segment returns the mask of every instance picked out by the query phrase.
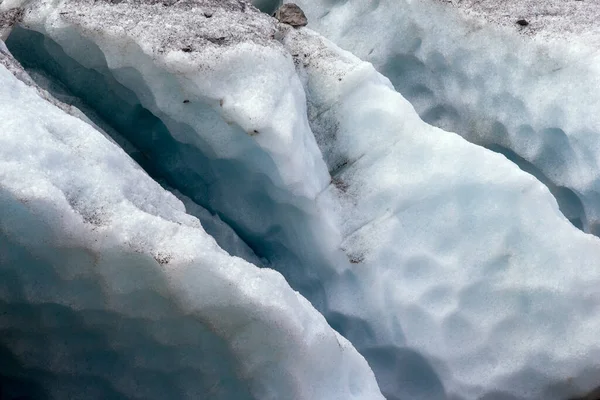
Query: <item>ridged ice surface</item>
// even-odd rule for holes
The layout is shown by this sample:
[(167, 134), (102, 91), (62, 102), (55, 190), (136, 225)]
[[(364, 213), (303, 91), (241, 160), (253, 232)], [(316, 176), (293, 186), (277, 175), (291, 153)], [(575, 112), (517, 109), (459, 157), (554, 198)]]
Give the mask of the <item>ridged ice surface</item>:
[(242, 8), (239, 2), (180, 2), (167, 5), (151, 2), (136, 4), (86, 1), (56, 3), (34, 2), (26, 15), (25, 29), (17, 27), (7, 42), (13, 53), (27, 65), (42, 68), (59, 79), (76, 95), (83, 98), (108, 122), (152, 161), (152, 167), (174, 188), (225, 220), (261, 258), (268, 258), (309, 300), (322, 309), (324, 296), (321, 286), (344, 255), (338, 248), (339, 236), (325, 213), (320, 214), (313, 200), (329, 183), (328, 173), (310, 129), (306, 114), (306, 98), (290, 55), (276, 39), (277, 21), (249, 6)]
[[(347, 341), (333, 331), (306, 300), (293, 291), (279, 274), (269, 269), (261, 269), (223, 251), (177, 198), (157, 184), (117, 146), (88, 124), (69, 114), (39, 95), (43, 90), (17, 79), (6, 67), (0, 66), (0, 310), (1, 398), (64, 399), (285, 399), (381, 399), (375, 380), (366, 363)], [(19, 65), (8, 59), (15, 70)]]
[(501, 398), (534, 399), (565, 399), (598, 386), (598, 345), (595, 334), (600, 325), (596, 314), (600, 301), (596, 287), (600, 279), (598, 239), (575, 230), (563, 217), (547, 188), (502, 157), (422, 122), (409, 104), (370, 66), (310, 33), (293, 33), (287, 42), (292, 54), (299, 54), (297, 65), (304, 76), (314, 130), (327, 161), (336, 170), (330, 190), (339, 194), (341, 201), (338, 211), (344, 247), (353, 260), (352, 268), (328, 291), (330, 309), (357, 321), (345, 334), (370, 363), (387, 398), (460, 399)]
[[(48, 92), (55, 99), (60, 101), (66, 110), (85, 120), (94, 126), (110, 140), (117, 144), (137, 163), (148, 171), (155, 173), (152, 163), (144, 153), (125, 138), (99, 115), (92, 107), (80, 98), (75, 96), (62, 84), (43, 70), (31, 69), (27, 72), (32, 78), (36, 86)], [(213, 214), (181, 193), (171, 188), (163, 181), (164, 177), (156, 176), (156, 178), (163, 187), (170, 191), (184, 203), (187, 213), (199, 219), (204, 230), (217, 241), (220, 247), (227, 251), (231, 255), (237, 256), (255, 265), (261, 266), (265, 260), (259, 259), (256, 255), (231, 227), (221, 220), (218, 215)]]
[[(599, 105), (600, 63), (597, 52), (599, 33), (595, 21), (600, 9), (598, 2), (549, 0), (531, 1), (405, 1), (387, 0), (368, 2), (358, 0), (342, 1), (298, 0), (298, 4), (306, 11), (310, 27), (356, 55), (373, 63), (377, 69), (391, 80), (397, 90), (410, 101), (425, 121), (504, 154), (546, 183), (553, 192), (566, 216), (585, 231), (598, 235), (600, 177), (598, 170), (600, 149), (597, 138), (600, 131)], [(530, 24), (523, 28), (515, 22), (525, 18)]]
[[(352, 343), (369, 363), (381, 391), (389, 399), (566, 399), (584, 394), (600, 384), (600, 241), (567, 222), (548, 188), (561, 191), (560, 175), (566, 172), (556, 166), (568, 148), (534, 135), (541, 152), (537, 159), (526, 155), (500, 140), (484, 144), (503, 147), (514, 159), (537, 171), (543, 183), (500, 155), (423, 122), (413, 107), (373, 65), (363, 61), (308, 29), (294, 29), (236, 1), (28, 1), (22, 25), (6, 40), (9, 48), (30, 70), (43, 70), (40, 76), (60, 82), (141, 154), (140, 168), (99, 132), (71, 117), (50, 124), (48, 115), (25, 118), (37, 104), (29, 100), (16, 104), (10, 84), (2, 88), (7, 109), (22, 119), (16, 125), (3, 118), (6, 145), (0, 146), (0, 158), (17, 169), (1, 169), (8, 193), (37, 193), (50, 181), (58, 196), (35, 208), (41, 215), (72, 215), (74, 226), (89, 226), (91, 239), (110, 231), (111, 243), (126, 253), (131, 242), (142, 271), (132, 279), (125, 265), (139, 265), (118, 259), (107, 272), (101, 269), (106, 308), (118, 314), (159, 321), (174, 315), (201, 321), (224, 342), (205, 338), (227, 363), (214, 374), (231, 377), (222, 396), (289, 399), (382, 398), (364, 361), (344, 339), (337, 336), (299, 294), (292, 292), (278, 273), (261, 269), (223, 252), (194, 219), (194, 203), (217, 215), (235, 248), (281, 272), (291, 287), (308, 299), (332, 327)], [(444, 36), (444, 24), (434, 24), (446, 9), (424, 2), (300, 2), (311, 23), (357, 53), (387, 62), (393, 45), (416, 46), (444, 66), (445, 52), (434, 50), (435, 37), (452, 50), (455, 36)], [(85, 230), (69, 230), (71, 225), (48, 223), (61, 246), (44, 239), (45, 247), (56, 259), (50, 271), (87, 271), (78, 265), (90, 265), (73, 256), (73, 268), (60, 262), (67, 253), (57, 251), (89, 239)], [(500, 88), (511, 72), (502, 65), (475, 60), (473, 64), (482, 76), (478, 83)], [(112, 293), (144, 291), (150, 297), (162, 287), (151, 278), (167, 277), (160, 299), (179, 308), (161, 307), (158, 300), (118, 300)], [(93, 302), (92, 290), (78, 291), (71, 297), (55, 295), (42, 301), (78, 309), (74, 304)], [(522, 57), (527, 72), (552, 65), (540, 52)], [(551, 103), (559, 96), (545, 85), (555, 81), (537, 80), (535, 95)], [(108, 154), (121, 164), (107, 172), (107, 163), (90, 155), (104, 142)], [(5, 223), (12, 232), (22, 226), (25, 233), (45, 220), (35, 216), (27, 230), (21, 214)], [(597, 174), (592, 165), (564, 159), (569, 173)], [(440, 75), (422, 75), (424, 104), (438, 96), (426, 87)], [(514, 106), (511, 96), (492, 97), (498, 113)], [(187, 208), (153, 181), (163, 182), (182, 195)], [(489, 114), (472, 114), (484, 138)], [(576, 192), (585, 208), (583, 224), (590, 224), (590, 199)], [(437, 31), (421, 37), (417, 15)], [(421, 71), (401, 58), (393, 70)], [(124, 360), (146, 360), (149, 346)], [(73, 287), (60, 279), (45, 278), (67, 292)], [(483, 111), (492, 110), (485, 95), (476, 98)], [(28, 352), (15, 352), (14, 358), (26, 366)], [(8, 271), (28, 271), (11, 258)], [(133, 389), (109, 383), (129, 398)], [(151, 327), (142, 325), (138, 337), (153, 332)], [(17, 137), (29, 138), (16, 153)], [(365, 39), (378, 32), (378, 46)], [(68, 164), (54, 164), (54, 159), (74, 159)], [(170, 349), (164, 356), (182, 362)], [(21, 172), (34, 167), (31, 180)], [(56, 364), (44, 364), (56, 376)], [(23, 258), (36, 253), (26, 246)], [(165, 322), (177, 333), (187, 331)], [(577, 88), (592, 91), (576, 79)], [(200, 389), (212, 395), (210, 383)], [(76, 137), (69, 142), (60, 132)], [(562, 135), (554, 131), (547, 134), (554, 138)]]

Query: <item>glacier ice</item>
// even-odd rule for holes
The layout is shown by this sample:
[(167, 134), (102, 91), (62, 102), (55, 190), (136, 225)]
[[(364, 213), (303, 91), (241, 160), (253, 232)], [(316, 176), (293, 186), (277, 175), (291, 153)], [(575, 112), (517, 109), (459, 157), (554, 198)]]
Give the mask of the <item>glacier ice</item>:
[(252, 0), (251, 3), (260, 10), (270, 15), (272, 15), (280, 5), (281, 5), (279, 0)]
[[(330, 310), (362, 320), (367, 329), (347, 336), (378, 372), (381, 348), (387, 349), (385, 356), (396, 360), (386, 362), (396, 373), (386, 371), (377, 375), (383, 393), (392, 398), (533, 398), (559, 399), (597, 386), (598, 348), (596, 337), (599, 322), (593, 312), (600, 300), (594, 287), (600, 276), (598, 265), (599, 240), (577, 231), (564, 219), (546, 188), (502, 157), (421, 122), (409, 103), (395, 92), (388, 81), (366, 64), (314, 37), (312, 49), (310, 39), (290, 39), (291, 53), (312, 55), (298, 63), (305, 78), (315, 134), (336, 132), (324, 138), (326, 161), (338, 171), (329, 190), (339, 192), (342, 199), (337, 211), (344, 240), (342, 245), (357, 262), (344, 278), (328, 289)], [(425, 357), (428, 365), (419, 376), (402, 362), (413, 362), (415, 353)], [(410, 378), (414, 386), (397, 387), (400, 377)], [(444, 390), (428, 391), (436, 388), (436, 376)], [(292, 32), (294, 36), (311, 35)]]
[[(359, 57), (373, 63), (378, 70), (391, 79), (397, 90), (410, 101), (425, 121), (463, 136), (473, 142), (503, 153), (509, 158), (518, 157), (527, 170), (549, 184), (566, 216), (587, 232), (599, 235), (600, 209), (600, 178), (597, 167), (600, 150), (596, 137), (600, 133), (599, 98), (596, 88), (600, 85), (600, 74), (597, 48), (599, 35), (595, 18), (599, 10), (597, 2), (527, 1), (463, 1), (457, 2), (390, 0), (367, 2), (356, 0), (345, 1), (299, 0), (309, 19), (309, 26)], [(532, 23), (522, 30), (514, 21), (526, 16)], [(482, 21), (481, 15), (507, 26), (501, 28)], [(452, 4), (465, 11), (458, 14)]]
[[(241, 13), (240, 21), (227, 21), (231, 11), (214, 9), (209, 26), (198, 25), (202, 32), (188, 31), (189, 38), (178, 32), (157, 32), (135, 22), (140, 19), (152, 26), (149, 15), (162, 20), (167, 9), (177, 21), (189, 14), (189, 4), (170, 7), (148, 5), (146, 10), (138, 9), (129, 23), (138, 27), (126, 33), (136, 34), (119, 45), (127, 46), (123, 56), (114, 43), (107, 43), (106, 49), (74, 32), (73, 28), (52, 22), (52, 18), (66, 18), (69, 12), (56, 9), (45, 25), (37, 28), (56, 30), (57, 35), (50, 38), (17, 28), (6, 43), (25, 64), (32, 63), (59, 77), (78, 96), (83, 98), (143, 153), (153, 160), (152, 167), (159, 170), (169, 185), (224, 219), (261, 258), (268, 253), (288, 279), (294, 273), (296, 285), (314, 303), (321, 303), (323, 296), (320, 282), (327, 280), (328, 268), (320, 267), (330, 255), (320, 252), (322, 239), (311, 230), (318, 226), (317, 232), (331, 231), (329, 243), (335, 241), (335, 231), (324, 224), (324, 218), (315, 209), (313, 199), (329, 182), (329, 176), (308, 127), (304, 93), (286, 51), (271, 38), (277, 22), (261, 13)], [(73, 13), (73, 18), (86, 18), (91, 21), (76, 22), (92, 32), (102, 32), (103, 24), (114, 30), (115, 23), (122, 23), (112, 9), (128, 10), (125, 4), (94, 3), (82, 16)], [(227, 22), (248, 36), (248, 41), (237, 44), (229, 39), (220, 45), (210, 42), (225, 34)], [(204, 35), (208, 44), (189, 53), (181, 50), (199, 35)], [(141, 50), (149, 34), (159, 48), (148, 48), (148, 55)], [(299, 256), (312, 273), (298, 273), (297, 263)], [(171, 43), (167, 39), (177, 33), (182, 43)], [(66, 35), (64, 49), (56, 43), (62, 35)], [(66, 1), (62, 7), (83, 7)], [(265, 21), (255, 28), (255, 18)], [(197, 11), (202, 15), (209, 9), (205, 7)], [(77, 43), (87, 50), (78, 52)], [(144, 71), (136, 70), (137, 65), (144, 65)], [(235, 40), (239, 33), (229, 32)], [(253, 80), (239, 78), (255, 75)], [(294, 224), (296, 220), (313, 223)], [(66, 54), (70, 45), (73, 54)], [(247, 70), (249, 64), (256, 71)], [(173, 29), (182, 29), (173, 23)]]
[[(61, 103), (76, 107), (76, 115), (94, 126), (108, 138), (118, 144), (134, 160), (148, 172), (152, 174), (153, 178), (182, 201), (186, 208), (186, 212), (198, 218), (204, 230), (217, 241), (220, 247), (232, 255), (240, 257), (257, 266), (263, 265), (265, 261), (258, 258), (242, 239), (238, 237), (234, 230), (224, 222), (220, 218), (199, 205), (186, 196), (174, 189), (170, 188), (158, 171), (156, 171), (148, 157), (124, 137), (108, 123), (90, 106), (79, 97), (74, 96), (65, 86), (44, 71), (37, 69), (29, 69), (28, 73), (38, 86), (49, 92), (53, 98), (58, 99)], [(13, 37), (19, 35), (18, 27)], [(85, 111), (80, 114), (81, 109)]]
[(316, 399), (381, 398), (374, 378), (365, 361), (344, 338), (333, 331), (305, 299), (290, 289), (282, 276), (270, 269), (260, 269), (221, 250), (175, 196), (158, 185), (118, 147), (90, 125), (70, 115), (40, 95), (43, 90), (20, 81), (4, 66), (0, 67), (0, 287), (0, 350), (3, 399), (29, 395), (37, 399), (116, 399), (123, 398)]
[[(146, 172), (182, 198), (187, 208), (151, 179), (109, 141), (82, 122), (77, 122), (110, 148), (112, 156), (131, 167), (108, 174), (77, 158), (71, 169), (54, 168), (89, 189), (77, 203), (64, 205), (64, 212), (75, 209), (95, 219), (107, 199), (100, 196), (135, 171), (151, 189), (135, 184), (123, 185), (123, 194), (135, 195), (135, 199), (108, 206), (124, 220), (98, 220), (118, 238), (129, 235), (145, 239), (143, 267), (154, 271), (161, 260), (170, 262), (157, 270), (169, 278), (164, 302), (184, 300), (200, 311), (224, 324), (224, 350), (230, 352), (231, 369), (249, 378), (251, 395), (260, 398), (381, 398), (367, 366), (346, 341), (335, 336), (304, 299), (290, 291), (279, 275), (267, 269), (260, 270), (221, 251), (190, 214), (197, 204), (218, 215), (248, 261), (254, 252), (266, 266), (278, 270), (368, 361), (387, 399), (565, 399), (588, 391), (599, 384), (598, 295), (600, 241), (571, 227), (546, 187), (503, 157), (423, 122), (413, 108), (374, 67), (307, 29), (289, 28), (237, 1), (154, 2), (58, 1), (29, 1), (22, 25), (8, 37), (8, 46), (30, 70), (43, 69), (34, 78), (56, 80), (84, 102), (109, 126), (93, 121), (109, 134), (131, 143), (131, 154), (144, 153)], [(312, 25), (362, 56), (360, 47), (374, 44), (354, 39), (368, 25), (345, 25), (361, 12), (371, 29), (413, 15), (391, 2), (300, 2)], [(165, 259), (153, 246), (164, 241), (200, 263), (205, 257), (217, 278), (228, 275), (232, 286), (206, 287), (196, 269), (177, 275), (179, 258)], [(224, 322), (210, 306), (210, 296), (237, 302)], [(270, 307), (273, 293), (262, 280), (279, 282), (276, 291), (294, 304)], [(256, 310), (265, 319), (231, 338)], [(129, 312), (159, 312), (163, 308), (154, 300)], [(146, 359), (146, 347), (125, 353), (127, 360)], [(48, 159), (32, 147), (24, 150), (35, 163)], [(109, 274), (113, 285), (137, 283), (126, 277)], [(174, 228), (163, 220), (187, 221), (193, 227)], [(67, 146), (61, 154), (77, 157), (82, 148)], [(396, 31), (381, 36), (383, 52), (389, 44)], [(57, 236), (69, 233), (63, 225), (50, 225)], [(135, 329), (142, 338), (153, 330), (145, 325)], [(183, 314), (167, 308), (158, 320), (164, 317)], [(555, 176), (547, 173), (549, 183), (561, 190)], [(279, 362), (273, 369), (261, 370), (266, 361)], [(252, 294), (231, 299), (231, 290)], [(153, 231), (147, 232), (145, 218), (151, 218)], [(307, 319), (294, 324), (301, 309)], [(88, 166), (81, 177), (71, 171)], [(531, 162), (511, 146), (517, 158)], [(276, 354), (260, 339), (265, 335)], [(74, 294), (70, 303), (86, 300)], [(24, 185), (17, 173), (8, 176)], [(145, 272), (143, 282), (157, 275)], [(164, 357), (178, 357), (165, 348)], [(413, 8), (429, 3), (411, 2)], [(132, 219), (144, 222), (130, 226)]]

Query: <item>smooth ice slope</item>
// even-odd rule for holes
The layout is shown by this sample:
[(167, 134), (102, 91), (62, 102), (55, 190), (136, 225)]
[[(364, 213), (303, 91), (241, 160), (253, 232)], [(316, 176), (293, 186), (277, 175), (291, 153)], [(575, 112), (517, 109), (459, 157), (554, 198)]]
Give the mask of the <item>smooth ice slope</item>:
[[(391, 79), (397, 90), (410, 101), (425, 121), (463, 136), (468, 140), (503, 153), (549, 184), (566, 216), (587, 232), (600, 234), (600, 175), (598, 166), (600, 162), (600, 115), (597, 111), (600, 107), (600, 61), (597, 49), (599, 35), (595, 21), (600, 8), (596, 2), (550, 0), (536, 1), (534, 6), (528, 7), (529, 1), (473, 1), (448, 2), (425, 0), (338, 1), (322, 0), (297, 0), (308, 16), (309, 26), (359, 57), (372, 62), (379, 71)], [(475, 15), (480, 15), (508, 26), (504, 28), (488, 24), (481, 18), (470, 18), (455, 11), (452, 2)], [(525, 17), (531, 24), (523, 29), (514, 22)]]
[(181, 202), (149, 178), (123, 151), (93, 128), (40, 97), (39, 90), (20, 81), (5, 67), (0, 65), (0, 303), (3, 311), (0, 320), (0, 351), (4, 358), (0, 368), (6, 397), (29, 395), (39, 399), (163, 399), (167, 398), (188, 399), (208, 398), (231, 399), (381, 399), (371, 370), (344, 338), (336, 334), (306, 300), (290, 289), (280, 274), (268, 269), (260, 269), (221, 250), (193, 216), (187, 215)]

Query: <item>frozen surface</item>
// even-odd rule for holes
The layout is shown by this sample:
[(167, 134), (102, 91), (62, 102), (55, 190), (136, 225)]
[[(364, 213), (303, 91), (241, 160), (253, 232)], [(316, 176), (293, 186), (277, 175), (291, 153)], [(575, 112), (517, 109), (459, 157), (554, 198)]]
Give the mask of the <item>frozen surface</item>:
[[(390, 399), (416, 398), (429, 399), (565, 399), (598, 386), (598, 345), (596, 333), (600, 323), (596, 313), (600, 300), (596, 287), (600, 279), (600, 241), (579, 231), (565, 221), (547, 188), (503, 157), (422, 122), (412, 108), (373, 67), (307, 31), (291, 31), (285, 41), (305, 82), (311, 125), (333, 176), (329, 192), (336, 193), (340, 203), (334, 206), (343, 238), (342, 246), (350, 257), (350, 268), (327, 289), (330, 323), (342, 330), (369, 362), (377, 376), (382, 392)], [(344, 316), (337, 326), (335, 315)]]
[(220, 247), (232, 255), (240, 257), (253, 264), (259, 266), (263, 264), (264, 260), (259, 259), (243, 240), (237, 235), (233, 229), (220, 219), (218, 215), (213, 214), (194, 202), (190, 198), (171, 188), (164, 181), (164, 177), (153, 167), (152, 163), (144, 153), (137, 148), (108, 123), (90, 106), (80, 98), (75, 96), (59, 81), (42, 70), (30, 69), (28, 73), (37, 86), (44, 89), (63, 104), (71, 106), (69, 110), (76, 110), (76, 115), (96, 127), (110, 140), (114, 141), (154, 179), (171, 192), (184, 203), (187, 213), (197, 217), (200, 221), (204, 230), (217, 241)]
[(0, 68), (0, 344), (3, 399), (27, 396), (38, 399), (163, 399), (167, 398), (190, 399), (207, 398), (224, 399), (374, 399), (381, 398), (373, 376), (366, 363), (347, 341), (334, 332), (304, 298), (291, 290), (281, 275), (269, 269), (260, 269), (221, 250), (196, 219), (186, 213), (182, 203), (158, 185), (117, 146), (85, 122), (70, 115), (41, 97), (38, 89), (19, 80), (4, 66)]
[[(249, 6), (243, 10), (238, 2), (188, 2), (166, 6), (162, 4), (142, 4), (131, 10), (129, 3), (87, 2), (59, 2), (56, 7), (43, 8), (44, 2), (35, 3), (24, 26), (46, 34), (46, 36), (19, 28), (8, 38), (9, 47), (27, 65), (45, 69), (48, 74), (58, 77), (75, 95), (82, 98), (152, 162), (153, 166), (168, 184), (211, 212), (217, 214), (262, 258), (266, 257), (315, 304), (323, 301), (322, 283), (332, 272), (332, 265), (346, 258), (337, 248), (339, 236), (328, 222), (327, 213), (320, 214), (313, 200), (329, 182), (328, 173), (308, 124), (304, 92), (288, 53), (274, 37), (278, 22)], [(165, 26), (166, 30), (157, 30), (155, 26)]]
[[(533, 36), (546, 40), (553, 40), (557, 38), (563, 38), (570, 41), (584, 43), (595, 46), (600, 45), (600, 28), (597, 23), (600, 12), (600, 4), (596, 1), (572, 0), (506, 0), (502, 1), (490, 0), (445, 0), (447, 2), (458, 8), (467, 16), (475, 16), (505, 27), (510, 27), (524, 35)], [(529, 24), (523, 27), (515, 23), (523, 18)]]
[(231, 227), (221, 220), (219, 216), (211, 213), (207, 210), (194, 202), (188, 197), (175, 190), (173, 192), (182, 202), (185, 205), (187, 213), (196, 217), (200, 220), (203, 228), (220, 246), (231, 255), (237, 256), (257, 266), (263, 266), (267, 262), (258, 258), (251, 248), (241, 239)]
[[(242, 3), (201, 1), (171, 2), (41, 1), (30, 2), (21, 27), (12, 32), (7, 45), (28, 68), (41, 68), (89, 105), (104, 121), (144, 155), (168, 185), (217, 216), (268, 266), (276, 269), (325, 316), (329, 324), (348, 339), (368, 361), (387, 399), (563, 400), (598, 387), (600, 368), (599, 320), (600, 240), (576, 229), (564, 218), (548, 188), (504, 157), (423, 122), (412, 107), (372, 65), (339, 48), (308, 29), (292, 29)], [(240, 297), (236, 318), (276, 299), (240, 272), (278, 278), (288, 294), (306, 307), (305, 312), (317, 319), (299, 328), (284, 322), (299, 317), (294, 307), (268, 315), (283, 318), (233, 342), (234, 359), (239, 363), (256, 359), (285, 355), (297, 362), (261, 369), (267, 376), (242, 373), (263, 386), (248, 385), (255, 398), (380, 398), (363, 360), (340, 338), (342, 359), (333, 334), (302, 299), (290, 291), (275, 271), (261, 270), (217, 250), (234, 267), (219, 269), (220, 259), (209, 265), (231, 275), (237, 289), (253, 292), (253, 303)], [(415, 46), (445, 66), (444, 52), (434, 53), (434, 39), (446, 40), (444, 50), (452, 51), (457, 36), (443, 36), (445, 24), (429, 24), (446, 14), (442, 4), (418, 2), (348, 2), (302, 5), (310, 23), (321, 24), (326, 33), (385, 66), (396, 45)], [(590, 163), (570, 167), (570, 159), (556, 165), (566, 150), (559, 142), (539, 140), (540, 154), (532, 158), (501, 140), (485, 142), (514, 152), (514, 159), (545, 174), (545, 183), (560, 192), (563, 173), (597, 173)], [(187, 231), (175, 237), (158, 222), (153, 232), (114, 225), (115, 235), (129, 232), (148, 235), (150, 255), (156, 240), (190, 242)], [(492, 70), (507, 73), (499, 64), (485, 63), (469, 52), (483, 87), (501, 88), (502, 77), (486, 80)], [(293, 347), (273, 344), (270, 337), (288, 339), (307, 347), (296, 335), (305, 334), (318, 342), (324, 362), (309, 348), (299, 358)], [(416, 57), (390, 65), (391, 70), (423, 71), (423, 85), (452, 76), (429, 72)], [(154, 187), (168, 199), (154, 206), (157, 213), (170, 204), (183, 214), (183, 206), (154, 182)], [(190, 302), (206, 294), (200, 285), (191, 293), (176, 286), (168, 287)], [(577, 191), (587, 214), (581, 219), (588, 230), (594, 203)], [(539, 52), (518, 61), (535, 73)], [(277, 352), (254, 345), (264, 336)], [(477, 100), (484, 112), (493, 109), (484, 95)], [(547, 90), (534, 95), (551, 102), (554, 92)], [(502, 97), (492, 102), (499, 110), (511, 102)], [(183, 289), (196, 280), (178, 274)], [(95, 210), (95, 193), (81, 203)], [(473, 120), (485, 135), (487, 126), (475, 115)], [(423, 104), (437, 97), (426, 87)], [(378, 42), (357, 39), (379, 32)], [(263, 391), (271, 382), (279, 383), (271, 394)], [(136, 198), (144, 205), (149, 199), (145, 192)], [(212, 248), (198, 257), (214, 257)], [(517, 41), (497, 47), (504, 52)], [(550, 131), (547, 136), (562, 138), (560, 132)], [(90, 186), (90, 174), (79, 177)], [(224, 286), (209, 287), (221, 295)], [(383, 31), (391, 23), (399, 31)], [(437, 26), (438, 33), (419, 28)], [(579, 123), (567, 113), (564, 120)], [(190, 251), (203, 251), (192, 243)]]
[[(596, 88), (600, 86), (600, 68), (597, 18), (600, 6), (597, 1), (458, 1), (454, 2), (390, 0), (371, 2), (359, 1), (298, 0), (308, 17), (309, 26), (358, 56), (373, 63), (378, 70), (389, 78), (400, 93), (408, 99), (426, 122), (460, 134), (471, 141), (525, 162), (520, 164), (550, 186), (567, 218), (588, 232), (600, 235), (600, 181), (599, 169), (600, 97)], [(515, 23), (524, 17), (531, 23), (525, 28)]]

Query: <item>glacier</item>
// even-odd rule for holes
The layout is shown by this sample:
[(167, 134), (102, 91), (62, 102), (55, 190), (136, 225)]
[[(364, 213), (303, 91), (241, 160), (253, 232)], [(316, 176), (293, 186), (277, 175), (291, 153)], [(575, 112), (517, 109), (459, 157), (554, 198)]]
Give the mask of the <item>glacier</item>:
[[(0, 183), (4, 198), (0, 213), (0, 272), (3, 276), (0, 355), (10, 361), (0, 374), (9, 378), (10, 397), (24, 390), (40, 390), (29, 397), (68, 398), (441, 399), (566, 399), (582, 396), (600, 384), (598, 329), (600, 240), (575, 228), (564, 215), (592, 233), (594, 203), (573, 180), (555, 178), (564, 171), (554, 164), (564, 153), (544, 153), (548, 166), (521, 152), (518, 145), (474, 140), (463, 124), (442, 124), (424, 117), (419, 101), (398, 87), (407, 78), (381, 66), (402, 39), (392, 29), (384, 35), (372, 27), (411, 29), (410, 18), (428, 13), (446, 18), (446, 9), (429, 2), (360, 2), (300, 1), (312, 26), (369, 63), (307, 28), (293, 29), (239, 0), (152, 1), (12, 0), (0, 5), (11, 26), (1, 28), (8, 48), (2, 52)], [(594, 164), (565, 159), (560, 166), (581, 174), (595, 174)], [(380, 60), (360, 47), (374, 44), (353, 35), (381, 35)], [(565, 152), (553, 139), (533, 131), (531, 139)], [(529, 57), (531, 76), (538, 77), (538, 52)], [(257, 0), (256, 5), (270, 14), (277, 2)], [(543, 92), (555, 98), (569, 88), (558, 86)], [(531, 176), (498, 152), (513, 156)], [(450, 101), (437, 92), (426, 101)], [(485, 119), (467, 107), (463, 116)], [(431, 79), (447, 79), (441, 71), (433, 71)], [(500, 112), (510, 100), (495, 99)], [(586, 106), (572, 112), (584, 118)], [(423, 86), (433, 81), (420, 75)], [(483, 101), (479, 111), (490, 112)]]

